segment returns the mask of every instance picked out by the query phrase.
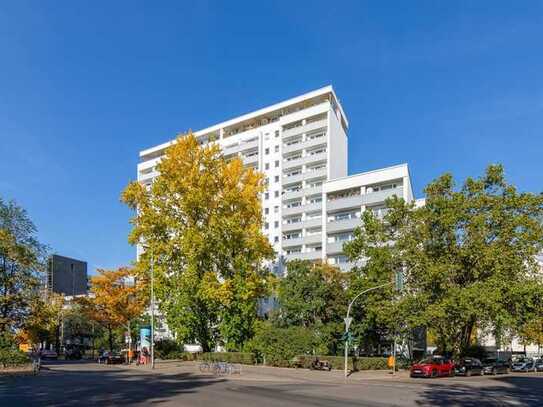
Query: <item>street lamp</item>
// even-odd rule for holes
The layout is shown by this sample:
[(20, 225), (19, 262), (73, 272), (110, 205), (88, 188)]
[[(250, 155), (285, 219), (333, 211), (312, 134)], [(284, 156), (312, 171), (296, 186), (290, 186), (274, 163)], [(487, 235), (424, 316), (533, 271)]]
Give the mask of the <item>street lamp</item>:
[(151, 368), (153, 369), (155, 368), (154, 345), (154, 312), (155, 308), (154, 297), (154, 258), (151, 252), (151, 339), (150, 337)]
[[(364, 290), (355, 296), (348, 306), (346, 317), (344, 318), (345, 326), (345, 349), (344, 372), (344, 376), (346, 381), (348, 373), (348, 352), (349, 332), (349, 328), (353, 318), (349, 316), (352, 306), (357, 299), (362, 295), (371, 291), (391, 285), (395, 285), (397, 290), (400, 291), (403, 289), (404, 278), (401, 271), (396, 271), (394, 281), (390, 282), (377, 286)], [(394, 356), (395, 354), (395, 341), (394, 343)]]
[(352, 306), (357, 299), (362, 295), (368, 292), (394, 284), (396, 282), (390, 282), (381, 285), (364, 290), (355, 296), (348, 306), (346, 317), (344, 318), (345, 326), (345, 341), (344, 364), (344, 376), (346, 380), (348, 373), (348, 344), (349, 340), (348, 336), (349, 332), (349, 328), (353, 318), (349, 316)]

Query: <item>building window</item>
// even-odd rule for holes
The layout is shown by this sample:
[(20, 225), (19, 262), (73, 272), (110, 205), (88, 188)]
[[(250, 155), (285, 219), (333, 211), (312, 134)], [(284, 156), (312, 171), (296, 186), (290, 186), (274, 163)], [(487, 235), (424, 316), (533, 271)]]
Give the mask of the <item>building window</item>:
[(279, 163), (280, 163), (277, 159), (275, 162), (275, 168), (278, 168), (279, 167)]
[(277, 221), (274, 222), (274, 227), (277, 228), (279, 227), (279, 222)]
[(279, 191), (275, 191), (274, 194), (275, 197), (279, 197)]
[(269, 163), (265, 163), (265, 169), (268, 170), (269, 170), (270, 166)]
[(279, 132), (277, 129), (275, 132), (275, 136), (276, 138), (279, 137)]
[(279, 145), (275, 145), (275, 152), (279, 152)]
[(275, 182), (279, 182), (279, 176), (276, 175), (274, 178)]
[(274, 213), (278, 213), (279, 211), (279, 206), (274, 206)]
[(265, 194), (265, 200), (268, 200), (269, 198), (269, 194), (267, 191)]
[(265, 230), (268, 230), (269, 228), (269, 223), (267, 222), (266, 221), (264, 226)]
[(275, 243), (279, 242), (279, 237), (277, 236), (274, 237), (274, 241)]
[(266, 215), (269, 214), (269, 208), (265, 208), (264, 211)]
[(265, 151), (265, 155), (269, 155), (270, 152), (269, 148), (266, 148)]

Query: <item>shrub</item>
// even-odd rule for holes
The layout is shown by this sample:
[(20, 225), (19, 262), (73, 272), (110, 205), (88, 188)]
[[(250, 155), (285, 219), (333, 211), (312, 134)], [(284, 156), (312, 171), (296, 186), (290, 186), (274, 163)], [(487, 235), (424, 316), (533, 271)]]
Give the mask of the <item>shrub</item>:
[(155, 356), (161, 359), (175, 359), (178, 357), (173, 357), (174, 354), (182, 353), (184, 348), (175, 341), (170, 339), (162, 339), (155, 342), (154, 346)]
[(312, 330), (302, 327), (277, 328), (268, 323), (261, 323), (257, 328), (254, 338), (247, 342), (244, 348), (245, 351), (254, 353), (256, 360), (259, 362), (274, 366), (279, 366), (288, 365), (288, 361), (300, 354), (312, 354), (316, 346), (316, 338)]
[[(348, 357), (348, 369), (352, 371), (365, 370), (384, 370), (388, 369), (386, 358), (378, 357)], [(291, 366), (297, 365), (304, 368), (309, 368), (313, 360), (317, 357), (321, 360), (325, 360), (331, 363), (333, 369), (344, 370), (344, 358), (339, 356), (315, 356), (299, 355), (289, 362)]]
[(30, 361), (29, 357), (24, 353), (14, 348), (0, 348), (0, 364), (3, 368), (23, 365), (29, 363)]

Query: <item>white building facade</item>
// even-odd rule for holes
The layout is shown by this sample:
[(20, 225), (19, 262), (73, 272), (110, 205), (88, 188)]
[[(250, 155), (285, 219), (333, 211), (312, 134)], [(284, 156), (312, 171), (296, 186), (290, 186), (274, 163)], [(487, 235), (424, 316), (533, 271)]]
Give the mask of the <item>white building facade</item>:
[[(277, 274), (282, 274), (285, 260), (304, 259), (315, 261), (326, 261), (346, 270), (352, 267), (342, 252), (343, 243), (352, 239), (354, 228), (360, 224), (361, 213), (368, 209), (381, 216), (385, 211), (384, 201), (394, 194), (408, 201), (414, 200), (407, 163), (383, 169), (347, 176), (348, 152), (348, 120), (332, 87), (328, 86), (212, 126), (194, 133), (201, 144), (219, 143), (226, 158), (240, 157), (245, 165), (261, 171), (266, 176), (267, 190), (261, 197), (264, 217), (263, 232), (268, 238), (278, 256), (273, 268)], [(139, 183), (150, 184), (157, 175), (156, 166), (172, 141), (140, 152), (140, 162), (137, 167)]]

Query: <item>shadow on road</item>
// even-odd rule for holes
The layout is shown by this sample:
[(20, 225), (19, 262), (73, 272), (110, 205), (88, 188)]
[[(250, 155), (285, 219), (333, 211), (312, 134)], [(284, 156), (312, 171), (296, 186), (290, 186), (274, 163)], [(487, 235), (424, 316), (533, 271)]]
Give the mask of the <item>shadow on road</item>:
[(57, 406), (112, 405), (131, 405), (144, 402), (161, 403), (181, 394), (196, 392), (198, 388), (222, 382), (221, 378), (202, 378), (189, 373), (167, 374), (151, 374), (139, 371), (107, 368), (103, 369), (95, 365), (89, 366), (83, 362), (76, 370), (68, 367), (58, 366), (37, 376), (31, 377), (0, 378), (0, 406), (42, 406), (53, 405)]
[(464, 406), (505, 406), (509, 405), (524, 406), (543, 406), (543, 376), (510, 377), (506, 376), (490, 378), (486, 384), (482, 387), (476, 387), (471, 385), (455, 384), (433, 384), (425, 389), (416, 403), (420, 405), (443, 406), (453, 406), (457, 405)]

